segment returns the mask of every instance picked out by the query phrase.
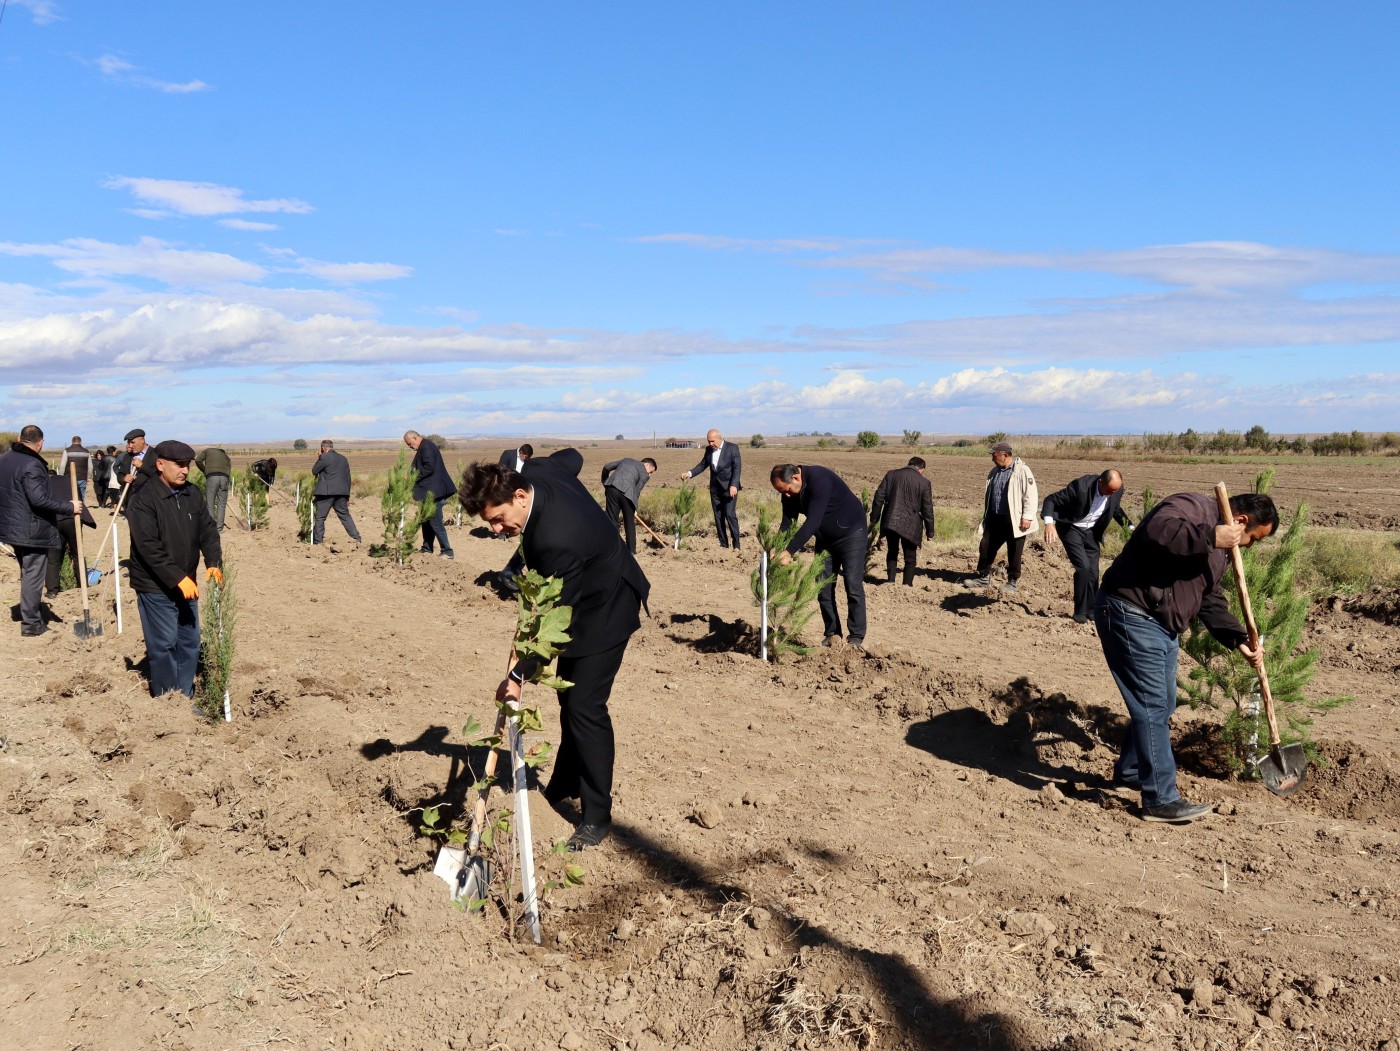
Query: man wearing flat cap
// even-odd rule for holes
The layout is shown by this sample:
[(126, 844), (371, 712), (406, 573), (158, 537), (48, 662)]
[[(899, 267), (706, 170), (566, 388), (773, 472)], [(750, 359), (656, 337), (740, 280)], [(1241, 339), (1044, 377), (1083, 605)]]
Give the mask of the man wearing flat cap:
[(1038, 528), (1037, 513), (1040, 507), (1037, 484), (1031, 469), (1015, 454), (1011, 444), (1003, 441), (992, 445), (993, 468), (988, 473), (984, 496), (984, 512), (980, 528), (981, 535), (978, 564), (975, 576), (964, 583), (967, 588), (984, 588), (990, 585), (989, 571), (1002, 545), (1007, 548), (1007, 581), (1001, 590), (1007, 594), (1017, 594), (1025, 539)]
[(140, 487), (156, 475), (154, 461), (149, 455), (151, 449), (146, 440), (146, 432), (140, 428), (133, 428), (123, 437), (126, 444), (125, 452), (118, 457), (117, 467), (122, 485), (131, 487), (127, 495), (128, 502), (133, 498)]
[(206, 567), (205, 579), (222, 584), (220, 533), (198, 489), (186, 482), (195, 451), (182, 441), (166, 440), (149, 450), (146, 458), (152, 465), (154, 480), (140, 486), (129, 498), (128, 517), (131, 535), (130, 582), (137, 595), (138, 609), (146, 642), (151, 696), (177, 691), (193, 698), (200, 643), (197, 573), (201, 554)]

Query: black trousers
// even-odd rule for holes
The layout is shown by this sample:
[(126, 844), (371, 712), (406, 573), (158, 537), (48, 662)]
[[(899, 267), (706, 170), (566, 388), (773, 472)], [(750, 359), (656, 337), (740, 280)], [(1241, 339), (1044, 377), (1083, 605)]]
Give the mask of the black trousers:
[(1092, 617), (1099, 583), (1100, 548), (1091, 530), (1065, 525), (1057, 531), (1074, 569), (1073, 587), (1075, 616)]
[(902, 548), (904, 562), (903, 585), (912, 586), (917, 564), (918, 542), (907, 539), (896, 533), (888, 532), (883, 535), (887, 543), (886, 567), (888, 581), (893, 582), (897, 571), (899, 554)]
[(74, 569), (76, 586), (77, 575), (86, 572), (79, 558), (76, 543), (76, 535), (72, 519), (58, 521), (57, 526), (62, 541), (61, 546), (49, 549), (45, 577), (46, 591), (59, 592), (61, 569), (65, 550), (69, 553)]
[(633, 555), (637, 552), (636, 538), (635, 506), (630, 499), (614, 486), (605, 486), (606, 502), (606, 513), (615, 521), (621, 516), (623, 528), (628, 549)]
[(988, 574), (998, 552), (1004, 544), (1007, 549), (1007, 570), (1009, 583), (1017, 582), (1021, 574), (1025, 536), (1015, 537), (1009, 516), (987, 516), (983, 523), (983, 533), (979, 549), (977, 576), (984, 577)]
[(867, 550), (867, 537), (863, 528), (851, 532), (833, 542), (828, 547), (819, 541), (815, 548), (817, 553), (825, 552), (829, 555), (828, 577), (818, 596), (818, 604), (823, 622), (824, 636), (841, 635), (841, 623), (835, 601), (835, 578), (838, 573), (843, 578), (847, 600), (847, 631), (850, 639), (861, 640), (865, 638), (867, 628), (864, 578)]
[(732, 546), (737, 550), (740, 545), (740, 536), (737, 515), (737, 496), (730, 497), (727, 488), (710, 487), (710, 496), (717, 535), (721, 548), (728, 548), (732, 538)]
[(314, 497), (313, 528), (312, 543), (317, 544), (323, 543), (325, 523), (331, 510), (335, 511), (341, 524), (350, 538), (359, 542), (361, 538), (348, 509), (348, 496)]
[(546, 792), (547, 797), (555, 800), (577, 796), (581, 799), (583, 822), (603, 824), (611, 820), (612, 800), (611, 792), (615, 754), (614, 732), (608, 706), (611, 690), (627, 646), (625, 641), (617, 646), (599, 653), (578, 657), (560, 656), (557, 667), (559, 676), (575, 684), (559, 694), (561, 721), (561, 743)]
[(422, 542), (421, 551), (425, 553), (432, 553), (435, 538), (443, 554), (452, 552), (443, 519), (443, 500), (435, 498), (432, 516), (422, 524)]

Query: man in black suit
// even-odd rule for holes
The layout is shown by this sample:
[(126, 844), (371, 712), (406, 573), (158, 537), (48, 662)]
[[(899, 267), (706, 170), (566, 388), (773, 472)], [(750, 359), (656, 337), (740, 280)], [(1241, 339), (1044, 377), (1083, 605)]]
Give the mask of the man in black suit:
[(524, 443), (517, 448), (504, 450), (499, 459), (499, 464), (517, 472), (522, 472), (525, 463), (534, 455), (532, 444)]
[(1109, 522), (1114, 519), (1131, 528), (1131, 519), (1120, 507), (1124, 479), (1117, 470), (1108, 469), (1097, 475), (1087, 474), (1076, 479), (1064, 488), (1052, 494), (1043, 502), (1042, 515), (1045, 526), (1045, 540), (1048, 547), (1058, 535), (1074, 568), (1074, 622), (1084, 624), (1092, 617), (1099, 580), (1099, 563), (1101, 542)]
[(312, 538), (312, 544), (322, 544), (324, 537), (324, 528), (329, 512), (334, 509), (347, 534), (358, 544), (362, 540), (348, 509), (348, 502), (351, 491), (351, 472), (349, 463), (345, 456), (335, 450), (333, 440), (327, 439), (320, 443), (320, 454), (311, 471), (315, 479), (314, 498), (314, 520)]
[(741, 487), (741, 459), (738, 446), (724, 440), (719, 430), (711, 429), (707, 434), (708, 451), (695, 467), (681, 475), (681, 479), (688, 479), (710, 469), (710, 495), (718, 539), (721, 548), (728, 548), (732, 537), (732, 546), (737, 551), (741, 545), (737, 514), (737, 496)]
[[(622, 545), (613, 523), (577, 476), (583, 461), (578, 450), (564, 449), (530, 460), (522, 473), (494, 464), (478, 463), (468, 468), (463, 479), (462, 505), (471, 514), (479, 514), (494, 533), (520, 537), (524, 564), (543, 575), (564, 581), (560, 602), (573, 608), (568, 641), (558, 659), (557, 674), (574, 684), (558, 694), (561, 710), (561, 744), (544, 797), (554, 805), (575, 797), (581, 800), (581, 821), (568, 843), (573, 850), (597, 845), (610, 833), (615, 740), (607, 703), (630, 636), (640, 625), (639, 608), (645, 605), (650, 586), (632, 554)], [(539, 670), (528, 660), (514, 667), (496, 691), (498, 700), (518, 702), (522, 684)]]
[(911, 457), (906, 467), (890, 471), (884, 476), (873, 497), (870, 515), (871, 525), (878, 524), (887, 545), (887, 582), (894, 583), (901, 548), (904, 556), (903, 584), (912, 587), (922, 532), (926, 532), (928, 539), (933, 540), (935, 525), (931, 484), (924, 474), (926, 463), (920, 456)]
[(835, 578), (838, 573), (843, 577), (848, 604), (847, 643), (858, 648), (863, 647), (866, 630), (864, 575), (868, 543), (864, 508), (850, 489), (835, 472), (823, 467), (778, 464), (770, 472), (771, 485), (781, 494), (782, 517), (780, 530), (785, 531), (801, 516), (805, 516), (805, 523), (795, 534), (785, 550), (775, 555), (778, 564), (787, 564), (811, 537), (815, 537), (815, 552), (829, 554), (829, 574), (818, 596), (818, 605), (823, 620), (824, 646), (829, 646), (841, 635), (841, 624), (835, 601)]
[(435, 443), (422, 437), (418, 432), (409, 429), (404, 436), (405, 444), (416, 453), (411, 465), (417, 474), (417, 481), (412, 492), (413, 500), (421, 501), (431, 494), (434, 499), (432, 516), (422, 525), (422, 545), (419, 553), (433, 554), (435, 538), (439, 546), (438, 556), (453, 560), (454, 554), (447, 536), (442, 511), (443, 503), (458, 491), (445, 467), (442, 456)]

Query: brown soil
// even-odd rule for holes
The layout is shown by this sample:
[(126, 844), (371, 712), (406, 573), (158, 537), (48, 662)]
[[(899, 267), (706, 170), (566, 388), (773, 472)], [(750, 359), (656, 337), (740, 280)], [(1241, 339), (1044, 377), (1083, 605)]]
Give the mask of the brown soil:
[[(416, 557), (403, 567), (365, 557), (331, 523), (326, 547), (298, 546), (285, 500), (265, 533), (226, 532), (241, 605), (231, 723), (207, 726), (182, 703), (147, 698), (137, 667), (144, 651), (130, 595), (117, 636), (108, 578), (95, 595), (107, 634), (88, 645), (73, 637), (77, 592), (55, 598), (56, 630), (38, 641), (0, 633), (0, 888), (0, 1046), (36, 1049), (252, 1048), (773, 1049), (793, 1047), (952, 1048), (1400, 1048), (1400, 728), (1400, 658), (1393, 592), (1323, 604), (1308, 631), (1321, 656), (1315, 692), (1357, 697), (1314, 728), (1327, 762), (1289, 799), (1225, 777), (1201, 730), (1217, 713), (1179, 714), (1183, 792), (1219, 810), (1191, 828), (1146, 825), (1107, 780), (1124, 713), (1091, 631), (1068, 620), (1069, 570), (1062, 554), (1032, 550), (1015, 600), (962, 589), (970, 557), (927, 553), (914, 587), (869, 584), (870, 651), (839, 648), (773, 667), (755, 659), (748, 559), (696, 537), (688, 551), (645, 549), (640, 559), (654, 586), (651, 618), (632, 643), (612, 700), (619, 744), (615, 838), (582, 856), (586, 886), (550, 893), (540, 948), (515, 936), (494, 906), (484, 918), (457, 913), (431, 870), (435, 847), (416, 832), (419, 807), (442, 804), (455, 819), (483, 756), (460, 733), (468, 716), (487, 724), (514, 613), (477, 579), (506, 562), (511, 546), (455, 527), (456, 562)], [(1280, 473), (1281, 499), (1307, 498), (1326, 520), (1378, 528), (1396, 506), (1397, 471), (1310, 465)], [(1255, 468), (1140, 463), (1129, 470), (1129, 488), (1243, 487)], [(982, 461), (948, 456), (930, 463), (940, 503), (976, 504)], [(859, 488), (902, 459), (897, 453), (796, 455), (836, 466)], [(531, 792), (539, 854), (570, 826)], [(1035, 463), (1042, 485), (1060, 484), (1093, 464)], [(754, 488), (783, 450), (745, 451)], [(688, 452), (660, 454), (662, 480), (694, 464)], [(377, 535), (377, 506), (354, 507), (365, 536)], [(589, 482), (603, 459), (640, 450), (587, 449)], [(0, 577), (13, 602), (17, 573), (5, 560)], [(544, 702), (547, 738), (557, 730), (552, 700)]]

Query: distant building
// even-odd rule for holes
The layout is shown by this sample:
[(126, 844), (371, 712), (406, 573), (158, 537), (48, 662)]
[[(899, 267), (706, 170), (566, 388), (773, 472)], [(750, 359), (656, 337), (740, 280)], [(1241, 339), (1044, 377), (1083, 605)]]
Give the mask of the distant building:
[(688, 449), (697, 447), (698, 441), (684, 438), (669, 437), (664, 441), (665, 448), (674, 449)]

